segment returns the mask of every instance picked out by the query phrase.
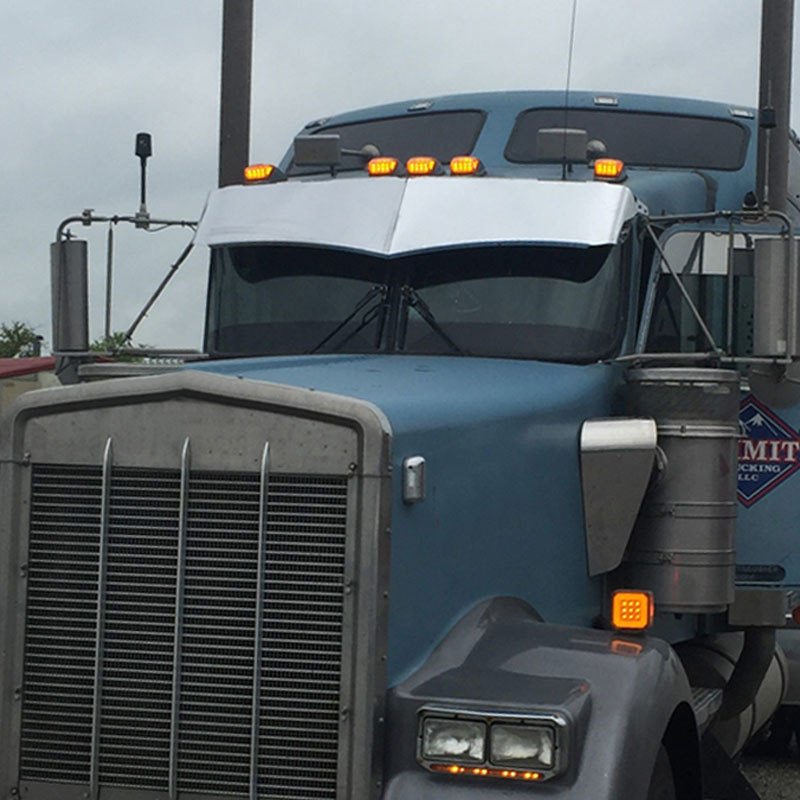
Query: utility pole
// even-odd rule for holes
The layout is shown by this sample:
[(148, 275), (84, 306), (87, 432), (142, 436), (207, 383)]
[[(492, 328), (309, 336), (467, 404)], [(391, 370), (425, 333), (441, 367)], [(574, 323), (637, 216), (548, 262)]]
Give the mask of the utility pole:
[(253, 0), (223, 0), (220, 117), (219, 174), (218, 183), (220, 187), (243, 182), (243, 171), (249, 160), (253, 8)]
[(761, 48), (759, 82), (759, 131), (757, 177), (757, 195), (760, 205), (767, 204), (770, 209), (786, 213), (787, 208), (791, 72), (794, 8), (794, 0), (762, 0)]

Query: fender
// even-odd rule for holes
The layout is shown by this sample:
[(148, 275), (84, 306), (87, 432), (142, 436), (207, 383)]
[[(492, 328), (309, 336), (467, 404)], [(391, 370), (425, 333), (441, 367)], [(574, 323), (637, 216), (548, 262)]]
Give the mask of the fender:
[[(507, 798), (510, 790), (527, 788), (557, 798), (608, 800), (644, 800), (662, 740), (669, 727), (674, 734), (674, 719), (691, 720), (691, 691), (682, 666), (669, 644), (657, 639), (619, 635), (608, 631), (545, 624), (531, 606), (517, 598), (493, 598), (479, 603), (452, 628), (420, 668), (387, 694), (387, 738), (384, 800), (453, 799), (472, 792), (484, 798)], [(431, 706), (441, 709), (519, 714), (556, 712), (567, 720), (565, 772), (535, 786), (510, 779), (431, 773), (416, 762), (419, 710)], [(688, 737), (697, 742), (697, 731), (691, 723)], [(686, 796), (700, 796), (698, 788)]]

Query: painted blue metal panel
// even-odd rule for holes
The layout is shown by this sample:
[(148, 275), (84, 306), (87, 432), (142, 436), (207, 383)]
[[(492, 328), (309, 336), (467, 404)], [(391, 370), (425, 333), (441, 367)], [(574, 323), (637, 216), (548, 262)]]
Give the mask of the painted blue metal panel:
[[(403, 677), (423, 659), (457, 619), (479, 600), (498, 595), (517, 596), (529, 602), (550, 622), (587, 626), (600, 607), (600, 581), (587, 578), (579, 460), (579, 427), (586, 418), (611, 415), (619, 371), (608, 365), (578, 366), (493, 359), (399, 356), (348, 356), (344, 355), (240, 360), (197, 365), (192, 368), (344, 394), (372, 401), (388, 415), (393, 431), (394, 498), (393, 502), (389, 663), (390, 685)], [(400, 481), (403, 458), (419, 454), (426, 458), (427, 499), (416, 505), (403, 504)]]

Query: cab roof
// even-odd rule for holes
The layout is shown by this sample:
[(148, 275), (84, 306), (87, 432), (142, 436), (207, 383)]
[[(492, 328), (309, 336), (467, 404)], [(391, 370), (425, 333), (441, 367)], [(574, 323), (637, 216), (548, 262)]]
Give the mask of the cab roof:
[[(371, 120), (394, 119), (461, 111), (477, 111), (482, 115), (476, 138), (472, 140), (471, 154), (479, 157), (491, 176), (530, 177), (558, 180), (562, 178), (561, 164), (530, 163), (514, 159), (514, 153), (509, 151), (509, 143), (516, 126), (525, 114), (535, 109), (593, 110), (611, 114), (671, 115), (731, 123), (725, 128), (742, 130), (742, 159), (734, 168), (675, 167), (644, 164), (628, 166), (629, 183), (634, 193), (656, 213), (669, 213), (741, 208), (744, 195), (755, 187), (757, 116), (752, 108), (703, 100), (597, 91), (518, 91), (498, 91), (422, 98), (370, 107), (312, 120), (300, 133), (307, 135)], [(590, 177), (585, 167), (577, 164), (567, 180), (585, 180)], [(284, 171), (292, 171), (292, 151), (290, 147), (280, 164)], [(675, 180), (676, 176), (685, 176), (685, 190)], [(665, 185), (662, 175), (671, 176)], [(564, 128), (571, 124), (567, 115)], [(695, 136), (697, 142), (705, 137)]]

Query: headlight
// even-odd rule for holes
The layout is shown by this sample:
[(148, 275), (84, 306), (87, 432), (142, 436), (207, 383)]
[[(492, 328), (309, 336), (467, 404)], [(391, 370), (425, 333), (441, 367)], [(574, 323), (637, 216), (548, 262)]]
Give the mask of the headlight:
[(490, 762), (496, 765), (520, 769), (530, 769), (551, 770), (554, 765), (555, 744), (553, 729), (530, 725), (516, 725), (494, 724), (491, 729), (490, 740)]
[(429, 717), (423, 719), (421, 755), (426, 760), (464, 761), (478, 763), (482, 763), (485, 758), (486, 725), (482, 722), (454, 719), (444, 719)]
[(421, 765), (432, 772), (533, 781), (545, 780), (563, 772), (567, 765), (568, 722), (565, 716), (558, 712), (520, 715), (503, 712), (477, 712), (426, 707), (421, 709), (417, 748), (417, 756)]

